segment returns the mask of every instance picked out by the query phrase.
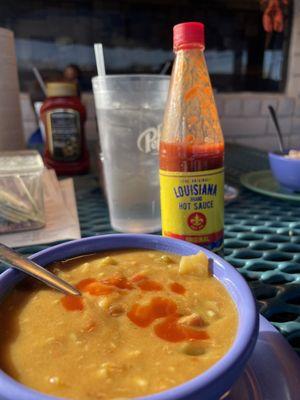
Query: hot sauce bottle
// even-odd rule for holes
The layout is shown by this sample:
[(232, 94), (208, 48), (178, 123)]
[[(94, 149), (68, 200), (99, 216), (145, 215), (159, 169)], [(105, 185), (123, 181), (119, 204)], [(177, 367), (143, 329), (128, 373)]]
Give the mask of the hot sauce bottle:
[(84, 132), (84, 124), (86, 117), (86, 111), (77, 94), (77, 87), (75, 83), (65, 82), (51, 82), (47, 84), (47, 98), (44, 102), (40, 111), (42, 120), (45, 126), (46, 134), (46, 147), (44, 157), (45, 164), (50, 168), (54, 168), (57, 173), (61, 175), (72, 175), (87, 172), (89, 168), (89, 159)]
[(162, 225), (163, 235), (188, 241), (208, 248), (214, 251), (221, 251), (223, 244), (224, 212), (224, 141), (204, 56), (204, 24), (196, 22), (188, 22), (174, 26), (174, 51), (176, 56), (173, 68), (168, 98), (166, 106), (160, 141), (160, 174)]

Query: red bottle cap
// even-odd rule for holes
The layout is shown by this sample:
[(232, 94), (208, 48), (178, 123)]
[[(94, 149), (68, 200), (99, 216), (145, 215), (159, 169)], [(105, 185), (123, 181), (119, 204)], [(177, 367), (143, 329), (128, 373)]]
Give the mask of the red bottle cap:
[(205, 45), (204, 32), (204, 24), (197, 22), (186, 22), (184, 23), (178, 24), (173, 27), (173, 47), (175, 51), (181, 49), (187, 49), (200, 46), (204, 49)]

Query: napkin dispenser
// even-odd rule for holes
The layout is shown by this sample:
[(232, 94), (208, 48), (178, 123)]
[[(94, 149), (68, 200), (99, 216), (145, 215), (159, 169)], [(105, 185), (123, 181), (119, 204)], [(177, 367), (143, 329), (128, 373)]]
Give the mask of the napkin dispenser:
[(42, 158), (37, 151), (25, 150), (23, 151), (8, 151), (0, 152), (0, 233), (36, 229), (45, 226), (45, 216), (43, 196), (43, 174), (44, 166)]

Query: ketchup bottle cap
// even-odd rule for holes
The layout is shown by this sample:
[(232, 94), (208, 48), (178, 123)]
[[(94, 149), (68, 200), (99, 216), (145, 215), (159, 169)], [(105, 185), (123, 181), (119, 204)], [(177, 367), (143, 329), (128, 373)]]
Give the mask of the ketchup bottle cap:
[(178, 24), (173, 27), (173, 47), (175, 51), (179, 49), (187, 49), (192, 48), (197, 46), (194, 45), (199, 45), (204, 48), (205, 47), (204, 32), (204, 24), (197, 22), (186, 22)]

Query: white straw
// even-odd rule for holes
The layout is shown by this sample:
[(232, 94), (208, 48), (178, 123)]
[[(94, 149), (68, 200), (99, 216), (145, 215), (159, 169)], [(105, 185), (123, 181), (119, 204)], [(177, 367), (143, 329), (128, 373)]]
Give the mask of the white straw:
[(169, 68), (171, 64), (171, 61), (167, 61), (163, 66), (163, 67), (160, 72), (159, 74), (163, 74), (162, 75), (166, 74), (166, 73)]
[(98, 76), (105, 76), (105, 68), (103, 51), (103, 47), (101, 43), (96, 43), (95, 45), (94, 43), (94, 48), (96, 61)]
[(35, 76), (40, 86), (40, 87), (46, 97), (46, 86), (40, 73), (36, 67), (33, 67), (32, 69)]

